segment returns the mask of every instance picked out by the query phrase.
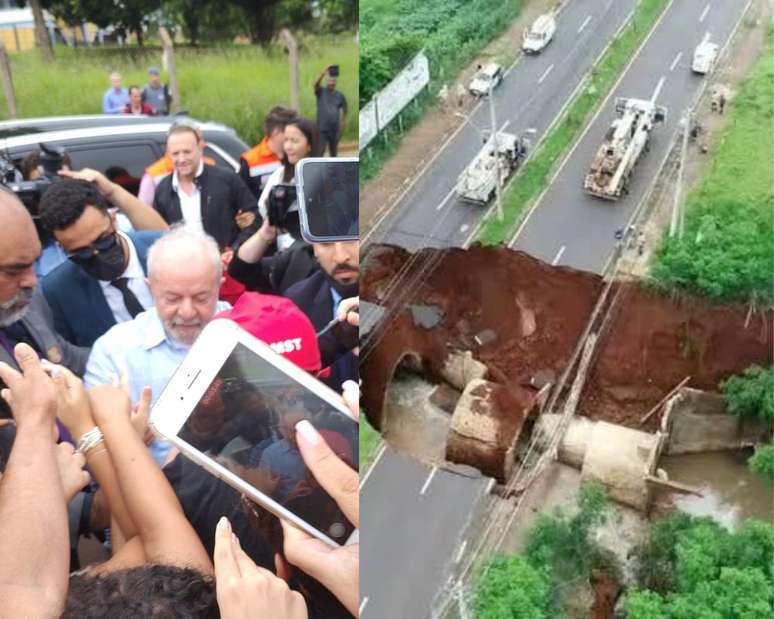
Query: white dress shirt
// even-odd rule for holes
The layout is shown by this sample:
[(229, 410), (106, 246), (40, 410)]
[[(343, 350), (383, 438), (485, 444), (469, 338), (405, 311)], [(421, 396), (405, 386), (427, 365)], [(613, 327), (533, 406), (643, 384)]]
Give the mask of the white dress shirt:
[[(127, 235), (119, 231), (118, 235), (126, 241), (129, 249), (129, 260), (126, 268), (120, 276), (128, 278), (128, 287), (134, 294), (142, 306), (146, 309), (153, 307), (154, 305), (150, 290), (145, 280), (146, 276), (133, 243)], [(133, 320), (125, 305), (122, 292), (108, 281), (99, 280), (104, 295), (108, 305), (117, 323)]]
[[(177, 194), (179, 199), (183, 221), (186, 226), (204, 233), (201, 210), (201, 195), (195, 180), (193, 186), (193, 193), (190, 195), (180, 188), (177, 171), (174, 171), (172, 179), (172, 187)], [(196, 180), (201, 175), (204, 168), (203, 161), (200, 161), (195, 177)]]

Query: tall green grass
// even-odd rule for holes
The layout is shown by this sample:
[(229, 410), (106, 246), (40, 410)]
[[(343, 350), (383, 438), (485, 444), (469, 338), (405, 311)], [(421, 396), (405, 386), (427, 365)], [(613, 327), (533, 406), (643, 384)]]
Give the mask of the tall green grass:
[(591, 115), (606, 97), (621, 72), (666, 6), (669, 0), (641, 0), (630, 22), (619, 34), (592, 70), (583, 88), (567, 107), (561, 118), (553, 127), (532, 157), (520, 171), (517, 178), (512, 182), (502, 198), (504, 216), (501, 221), (492, 215), (482, 227), (476, 239), (485, 245), (495, 245), (505, 242), (512, 234), (526, 208), (547, 187), (551, 174), (561, 157), (577, 138)]
[(767, 44), (760, 59), (741, 87), (738, 96), (727, 106), (728, 124), (722, 135), (716, 140), (706, 174), (685, 200), (685, 230), (682, 239), (665, 237), (650, 273), (661, 288), (682, 290), (706, 296), (716, 300), (745, 300), (756, 297), (769, 301), (774, 300), (774, 33), (770, 30)]
[[(262, 48), (246, 44), (212, 48), (183, 48), (176, 50), (176, 64), (183, 107), (195, 118), (221, 122), (232, 127), (250, 145), (261, 138), (263, 117), (276, 104), (290, 104), (289, 65), (285, 52), (278, 47)], [(114, 69), (122, 73), (124, 86), (135, 84), (142, 86), (147, 82), (147, 67), (153, 65), (161, 67), (161, 50), (132, 48), (112, 49), (72, 49), (57, 46), (55, 63), (47, 66), (36, 51), (10, 55), (20, 117), (101, 113), (102, 95), (109, 86), (108, 75)], [(300, 55), (299, 84), (301, 114), (315, 119), (316, 103), (312, 87), (314, 81), (324, 67), (330, 64), (339, 64), (341, 73), (337, 87), (346, 96), (350, 109), (343, 137), (344, 141), (358, 141), (358, 45), (350, 34), (336, 37), (311, 37), (304, 40)], [(0, 118), (8, 118), (6, 100), (0, 100)]]

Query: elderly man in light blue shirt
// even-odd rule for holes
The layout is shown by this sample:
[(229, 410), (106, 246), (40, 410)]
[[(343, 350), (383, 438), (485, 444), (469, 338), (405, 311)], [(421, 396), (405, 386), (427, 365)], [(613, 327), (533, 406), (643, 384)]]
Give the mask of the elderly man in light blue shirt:
[[(222, 275), (222, 264), (217, 244), (213, 239), (202, 232), (178, 226), (155, 242), (148, 252), (148, 281), (155, 307), (139, 314), (133, 320), (115, 325), (94, 343), (88, 362), (84, 379), (87, 387), (111, 383), (115, 377), (127, 376), (131, 400), (137, 404), (144, 386), (151, 386), (153, 403), (186, 355), (198, 335), (215, 314), (230, 307), (227, 303), (217, 301)], [(170, 449), (170, 444), (157, 438), (151, 446), (151, 453), (159, 464), (163, 463)]]
[(103, 96), (102, 107), (104, 114), (121, 114), (124, 108), (130, 101), (128, 91), (121, 86), (122, 79), (120, 73), (114, 72), (110, 74), (111, 88), (107, 90)]

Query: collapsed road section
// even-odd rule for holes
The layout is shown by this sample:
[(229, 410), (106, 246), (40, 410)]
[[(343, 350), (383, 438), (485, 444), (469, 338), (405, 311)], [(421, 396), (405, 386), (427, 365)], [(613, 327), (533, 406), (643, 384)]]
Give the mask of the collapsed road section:
[(614, 281), (609, 285), (599, 276), (565, 267), (552, 267), (528, 255), (503, 248), (426, 249), (412, 255), (399, 247), (371, 246), (365, 257), (365, 277), (360, 289), (365, 300), (380, 308), (381, 320), (368, 332), (361, 355), (361, 371), (364, 381), (362, 404), (371, 423), (379, 429), (384, 425), (385, 394), (399, 366), (411, 366), (431, 382), (450, 385), (460, 394), (452, 410), (446, 449), (446, 460), (473, 466), (503, 482), (518, 463), (522, 446), (547, 398), (561, 395), (552, 393), (575, 354), (603, 290), (613, 299), (604, 309), (605, 317), (576, 409), (580, 416), (648, 432), (659, 428), (660, 416), (647, 414), (681, 385), (714, 392), (720, 380), (753, 364), (772, 363), (772, 310), (751, 310), (747, 305), (715, 305), (689, 296), (664, 296), (635, 281)]

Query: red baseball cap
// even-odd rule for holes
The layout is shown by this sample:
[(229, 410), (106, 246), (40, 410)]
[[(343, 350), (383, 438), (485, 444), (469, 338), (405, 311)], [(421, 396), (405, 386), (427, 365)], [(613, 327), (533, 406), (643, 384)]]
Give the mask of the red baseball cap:
[(290, 300), (284, 297), (262, 294), (255, 292), (246, 292), (239, 297), (232, 309), (218, 313), (215, 317), (231, 319), (252, 335), (267, 344), (276, 352), (283, 355), (302, 369), (311, 373), (317, 373), (322, 366), (315, 328), (309, 318)]

